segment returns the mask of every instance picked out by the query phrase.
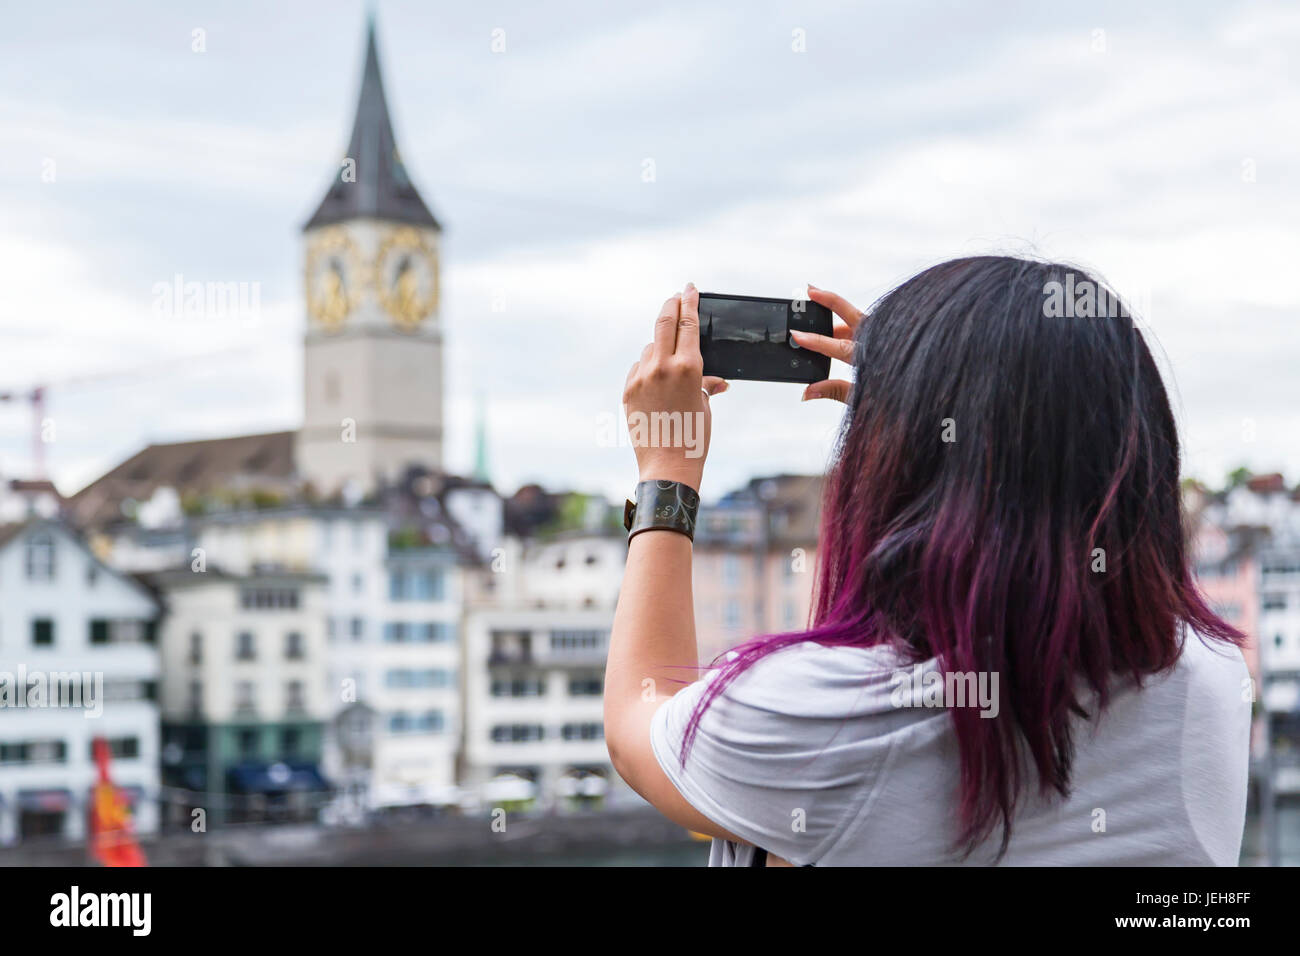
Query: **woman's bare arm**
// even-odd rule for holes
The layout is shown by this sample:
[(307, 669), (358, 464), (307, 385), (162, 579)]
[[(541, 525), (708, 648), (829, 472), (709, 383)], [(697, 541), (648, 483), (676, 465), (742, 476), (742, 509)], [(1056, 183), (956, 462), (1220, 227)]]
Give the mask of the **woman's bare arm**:
[[(637, 792), (669, 818), (694, 831), (730, 840), (739, 840), (700, 814), (682, 797), (658, 763), (651, 746), (651, 719), (659, 704), (699, 676), (691, 584), (691, 539), (669, 530), (647, 530), (632, 538), (612, 631), (605, 680), (604, 723), (607, 746), (616, 771)], [(710, 414), (705, 389), (713, 394), (726, 388), (721, 380), (703, 378), (699, 347), (698, 292), (689, 284), (685, 293), (668, 299), (656, 320), (654, 338), (628, 376), (623, 400), (629, 414), (660, 412), (689, 414), (704, 425), (701, 453), (692, 456), (685, 447), (636, 447), (641, 480), (673, 480), (699, 490), (706, 455)]]

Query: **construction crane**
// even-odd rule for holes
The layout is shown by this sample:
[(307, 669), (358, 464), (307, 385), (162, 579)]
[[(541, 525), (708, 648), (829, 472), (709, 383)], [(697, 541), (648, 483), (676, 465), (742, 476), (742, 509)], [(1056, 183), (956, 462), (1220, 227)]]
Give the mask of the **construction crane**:
[(32, 443), (33, 479), (42, 480), (46, 478), (44, 446), (42, 431), (45, 418), (45, 403), (46, 385), (37, 385), (26, 391), (0, 391), (0, 402), (12, 402), (25, 400), (31, 404), (33, 424), (31, 437)]
[(46, 418), (46, 399), (51, 388), (59, 390), (140, 378), (144, 376), (172, 373), (185, 366), (198, 362), (204, 362), (227, 356), (250, 353), (257, 350), (257, 346), (243, 346), (213, 352), (185, 356), (136, 368), (105, 370), (66, 378), (53, 382), (46, 382), (19, 389), (0, 390), (0, 402), (27, 402), (31, 410), (31, 439), (33, 478), (40, 481), (47, 478), (44, 431)]

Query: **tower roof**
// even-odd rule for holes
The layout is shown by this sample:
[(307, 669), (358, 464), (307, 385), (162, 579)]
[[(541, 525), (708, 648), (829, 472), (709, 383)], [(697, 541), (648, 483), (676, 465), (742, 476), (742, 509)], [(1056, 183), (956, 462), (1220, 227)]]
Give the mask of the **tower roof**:
[(365, 61), (358, 104), (346, 156), (355, 162), (355, 181), (346, 181), (341, 163), (325, 196), (303, 230), (357, 218), (371, 218), (406, 223), (440, 230), (440, 225), (426, 205), (408, 176), (397, 147), (384, 91), (376, 45), (374, 21), (368, 24)]

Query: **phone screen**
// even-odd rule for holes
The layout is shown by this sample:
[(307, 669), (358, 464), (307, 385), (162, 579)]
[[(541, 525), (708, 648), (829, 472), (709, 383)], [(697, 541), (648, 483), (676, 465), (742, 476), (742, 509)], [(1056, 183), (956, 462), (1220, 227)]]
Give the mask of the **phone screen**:
[(829, 309), (810, 301), (701, 293), (699, 303), (701, 346), (705, 374), (730, 379), (804, 383), (824, 380), (829, 376), (830, 358), (795, 346), (789, 332), (795, 329), (829, 335), (832, 331), (832, 318)]

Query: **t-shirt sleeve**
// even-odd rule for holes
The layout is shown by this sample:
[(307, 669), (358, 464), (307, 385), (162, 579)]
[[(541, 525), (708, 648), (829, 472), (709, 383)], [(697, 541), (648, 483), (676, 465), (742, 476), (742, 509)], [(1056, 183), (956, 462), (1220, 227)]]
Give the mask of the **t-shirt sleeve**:
[(809, 656), (783, 650), (763, 659), (735, 679), (705, 711), (684, 764), (681, 758), (682, 741), (692, 713), (717, 671), (679, 691), (658, 708), (651, 723), (652, 748), (661, 767), (683, 797), (701, 814), (742, 839), (798, 866), (814, 863), (831, 848), (864, 804), (888, 754), (888, 740), (863, 735), (852, 686), (826, 687)]

